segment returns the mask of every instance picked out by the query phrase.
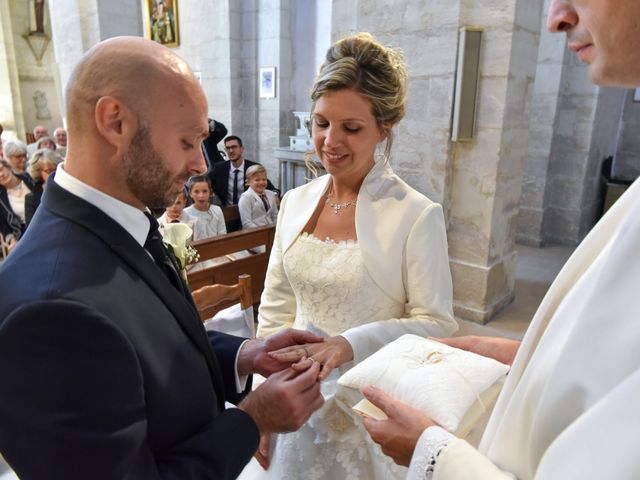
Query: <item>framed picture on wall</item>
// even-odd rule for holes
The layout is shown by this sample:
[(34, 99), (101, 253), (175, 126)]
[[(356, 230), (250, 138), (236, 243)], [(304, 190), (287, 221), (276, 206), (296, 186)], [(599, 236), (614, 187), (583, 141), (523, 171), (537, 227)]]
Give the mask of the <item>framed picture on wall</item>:
[(263, 67), (259, 69), (259, 98), (276, 98), (276, 67)]
[(178, 7), (178, 0), (142, 0), (143, 8), (143, 20), (145, 33), (145, 37), (168, 47), (175, 47), (179, 46), (179, 30)]
[(640, 88), (636, 88), (634, 89), (633, 100), (635, 102), (639, 102), (640, 104)]

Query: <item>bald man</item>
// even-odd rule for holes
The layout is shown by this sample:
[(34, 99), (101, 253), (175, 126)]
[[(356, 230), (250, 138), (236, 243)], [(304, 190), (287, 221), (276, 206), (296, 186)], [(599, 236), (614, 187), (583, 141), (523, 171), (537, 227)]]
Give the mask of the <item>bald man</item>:
[(56, 145), (56, 152), (59, 153), (62, 157), (66, 157), (67, 143), (67, 133), (65, 129), (61, 127), (59, 127), (54, 130), (54, 138)]
[(41, 125), (37, 125), (33, 130), (34, 138), (35, 138), (34, 142), (27, 145), (27, 153), (29, 158), (31, 157), (37, 148), (37, 143), (39, 139), (49, 136), (48, 130), (45, 126)]
[[(317, 379), (320, 366), (309, 361), (309, 368), (299, 375), (267, 356), (267, 351), (320, 338), (296, 331), (283, 332), (276, 340), (264, 342), (217, 334), (206, 335), (188, 292), (158, 236), (157, 227), (144, 213), (145, 208), (171, 205), (187, 178), (205, 170), (200, 143), (208, 134), (206, 98), (188, 66), (171, 51), (153, 42), (138, 38), (121, 37), (102, 42), (86, 53), (74, 70), (66, 91), (70, 142), (66, 161), (48, 187), (28, 232), (0, 270), (0, 451), (21, 479), (234, 479), (256, 451), (260, 434), (298, 429), (323, 402)], [(248, 376), (255, 371), (269, 377), (263, 385), (247, 395), (238, 408), (224, 409), (225, 400), (238, 400)]]
[[(395, 400), (378, 389), (367, 387), (365, 395), (389, 414), (389, 421), (364, 420), (371, 435), (397, 463), (411, 465), (407, 479), (469, 480), (498, 479), (640, 479), (640, 441), (637, 433), (640, 422), (640, 303), (638, 296), (640, 285), (640, 184), (637, 180), (593, 229), (574, 253), (548, 291), (521, 344), (506, 339), (475, 337), (452, 338), (445, 343), (513, 364), (478, 449), (439, 427), (425, 414)], [(640, 1), (632, 0), (552, 0), (548, 17), (550, 31), (566, 33), (569, 49), (589, 65), (589, 75), (596, 84), (635, 87), (640, 86)]]

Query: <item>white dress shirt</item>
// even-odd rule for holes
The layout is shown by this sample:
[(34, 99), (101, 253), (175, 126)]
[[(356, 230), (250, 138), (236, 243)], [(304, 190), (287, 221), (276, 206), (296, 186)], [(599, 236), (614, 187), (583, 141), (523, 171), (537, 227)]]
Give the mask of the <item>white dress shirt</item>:
[(233, 205), (233, 191), (235, 174), (233, 173), (239, 169), (237, 182), (238, 200), (244, 191), (244, 158), (241, 163), (238, 167), (234, 167), (233, 163), (230, 161), (230, 167), (228, 183), (227, 190), (228, 188), (228, 193), (226, 203), (228, 205)]

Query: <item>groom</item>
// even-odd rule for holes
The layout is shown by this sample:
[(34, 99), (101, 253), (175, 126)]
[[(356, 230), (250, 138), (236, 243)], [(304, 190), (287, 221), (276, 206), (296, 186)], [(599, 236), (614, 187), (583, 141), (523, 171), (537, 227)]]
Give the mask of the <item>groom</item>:
[[(206, 98), (186, 62), (160, 44), (135, 37), (120, 37), (101, 42), (85, 54), (71, 76), (66, 92), (69, 134), (68, 159), (49, 184), (29, 230), (0, 269), (0, 451), (21, 479), (235, 479), (256, 450), (260, 434), (296, 430), (323, 402), (317, 379), (319, 366), (310, 362), (311, 367), (299, 375), (267, 356), (268, 351), (288, 345), (322, 340), (304, 332), (286, 331), (272, 340), (260, 341), (215, 334), (208, 339), (188, 293), (171, 265), (157, 233), (157, 223), (145, 214), (145, 207), (169, 206), (190, 176), (206, 170), (200, 144), (208, 134)], [(225, 402), (246, 391), (247, 376), (255, 371), (269, 377), (263, 385), (247, 395), (238, 408), (224, 409)]]

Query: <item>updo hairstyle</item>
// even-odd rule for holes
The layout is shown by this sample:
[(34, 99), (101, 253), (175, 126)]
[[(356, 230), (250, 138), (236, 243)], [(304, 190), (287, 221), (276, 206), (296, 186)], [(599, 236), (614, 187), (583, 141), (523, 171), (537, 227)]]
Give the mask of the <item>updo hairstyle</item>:
[(322, 65), (313, 85), (311, 93), (312, 107), (311, 111), (313, 116), (317, 100), (326, 92), (348, 89), (359, 93), (372, 104), (372, 115), (376, 118), (379, 127), (386, 135), (387, 139), (384, 154), (385, 161), (389, 159), (393, 140), (392, 128), (405, 116), (406, 94), (406, 73), (405, 64), (401, 53), (378, 43), (370, 33), (360, 33), (340, 40), (333, 44), (327, 52), (325, 61)]

